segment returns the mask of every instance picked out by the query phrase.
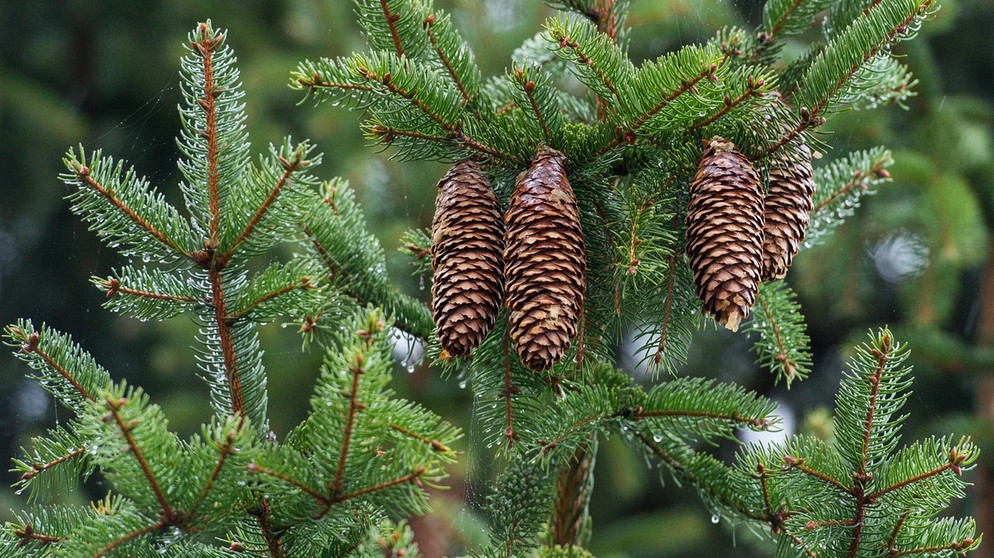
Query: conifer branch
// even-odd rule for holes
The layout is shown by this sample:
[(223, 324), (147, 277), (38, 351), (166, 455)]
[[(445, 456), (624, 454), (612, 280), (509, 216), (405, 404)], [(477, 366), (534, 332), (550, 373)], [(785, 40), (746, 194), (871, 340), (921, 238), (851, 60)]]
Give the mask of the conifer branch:
[(248, 467), (249, 473), (266, 475), (280, 480), (300, 490), (313, 498), (319, 504), (323, 506), (329, 506), (330, 498), (311, 487), (304, 482), (283, 472), (251, 463)]
[(608, 72), (599, 66), (590, 53), (587, 52), (581, 48), (581, 44), (575, 39), (566, 34), (563, 29), (556, 27), (551, 30), (550, 36), (557, 43), (560, 49), (569, 49), (580, 64), (589, 68), (594, 75), (598, 76), (601, 83), (611, 95), (615, 98), (618, 103), (622, 103), (622, 98), (617, 86), (610, 77)]
[(181, 295), (166, 294), (131, 288), (121, 285), (120, 280), (114, 277), (100, 280), (100, 286), (106, 290), (106, 297), (111, 298), (118, 294), (124, 294), (141, 298), (169, 301), (187, 304), (191, 304), (200, 302), (190, 297)]
[(216, 269), (212, 267), (209, 273), (209, 281), (211, 289), (214, 322), (217, 328), (218, 338), (221, 350), (225, 374), (230, 392), (232, 412), (237, 415), (245, 416), (245, 404), (241, 382), (241, 378), (231, 326), (232, 322), (229, 318), (224, 287), (224, 278), (220, 269)]
[(550, 528), (550, 543), (565, 546), (579, 545), (586, 516), (586, 508), (589, 496), (590, 477), (592, 462), (591, 447), (579, 446), (569, 462), (562, 467), (556, 481), (556, 498), (554, 503)]
[(393, 42), (395, 52), (399, 56), (405, 55), (405, 52), (401, 40), (399, 31), (397, 28), (396, 23), (400, 18), (401, 16), (392, 12), (387, 0), (379, 0), (380, 7), (383, 13), (385, 22), (386, 22), (389, 29), (391, 38)]
[(756, 78), (749, 76), (747, 80), (747, 87), (740, 95), (733, 99), (726, 95), (724, 98), (724, 106), (704, 120), (696, 122), (690, 129), (697, 130), (705, 127), (711, 124), (726, 114), (752, 96), (757, 95), (757, 90), (765, 85), (765, 80), (761, 78)]
[[(810, 362), (810, 355), (802, 349), (807, 346), (808, 337), (804, 334), (796, 332), (796, 323), (780, 323), (780, 315), (775, 310), (774, 306), (794, 309), (793, 296), (787, 295), (786, 300), (782, 299), (779, 292), (770, 291), (768, 286), (757, 291), (756, 299), (765, 320), (763, 324), (752, 324), (751, 329), (760, 331), (760, 342), (766, 340), (764, 333), (768, 332), (772, 333), (772, 346), (775, 350), (772, 356), (774, 368), (778, 368), (786, 380), (788, 386), (795, 377), (802, 377), (806, 376)], [(790, 312), (786, 317), (790, 317), (796, 312)]]
[(218, 455), (213, 468), (198, 497), (194, 500), (187, 513), (188, 517), (196, 515), (198, 509), (207, 497), (213, 488), (226, 464), (229, 457), (238, 451), (233, 447), (238, 437), (236, 432), (229, 432), (223, 444), (218, 447)]
[(427, 36), (431, 45), (446, 71), (450, 76), (463, 98), (464, 105), (470, 107), (477, 120), (481, 120), (481, 115), (472, 105), (473, 98), (470, 94), (466, 86), (463, 82), (444, 49), (441, 48), (438, 38), (433, 31), (437, 16), (433, 13), (426, 18), (423, 25)]
[(779, 18), (770, 26), (764, 32), (760, 42), (767, 43), (771, 43), (776, 42), (778, 34), (785, 24), (790, 18), (806, 0), (791, 0), (789, 7), (783, 10)]
[(886, 160), (875, 161), (873, 167), (868, 170), (858, 169), (852, 174), (852, 179), (846, 182), (821, 199), (815, 204), (810, 213), (813, 215), (826, 208), (834, 204), (838, 200), (849, 196), (855, 189), (866, 190), (870, 187), (867, 182), (867, 178), (878, 179), (885, 179), (890, 178), (890, 173), (883, 167), (889, 159), (887, 156)]
[(365, 84), (360, 84), (349, 82), (334, 82), (323, 79), (319, 73), (313, 72), (310, 77), (297, 77), (294, 82), (299, 86), (307, 88), (309, 95), (317, 93), (319, 88), (338, 89), (345, 91), (349, 91), (374, 92), (373, 86)]
[(676, 276), (676, 257), (671, 255), (668, 259), (669, 263), (667, 272), (665, 302), (662, 318), (660, 325), (660, 339), (653, 359), (656, 365), (662, 364), (663, 356), (667, 350), (666, 341), (669, 330), (673, 307), (673, 299)]
[(915, 483), (918, 483), (947, 471), (952, 471), (958, 475), (959, 467), (956, 454), (952, 452), (950, 461), (944, 465), (905, 479), (870, 494), (867, 499), (871, 501), (875, 500), (891, 492), (899, 490)]
[(866, 486), (872, 478), (867, 469), (869, 458), (871, 440), (875, 425), (875, 415), (881, 382), (884, 370), (890, 356), (891, 340), (889, 333), (885, 333), (880, 339), (879, 348), (873, 347), (870, 351), (870, 355), (876, 359), (876, 370), (865, 379), (870, 385), (870, 393), (865, 416), (862, 427), (863, 432), (861, 457), (857, 464), (857, 469), (852, 476), (854, 485), (849, 492), (855, 499), (855, 507), (851, 540), (848, 553), (848, 558), (857, 558), (862, 541), (865, 514), (867, 506), (871, 501), (866, 493)]
[(173, 523), (177, 517), (177, 512), (168, 501), (157, 478), (153, 472), (141, 448), (135, 439), (131, 430), (139, 425), (137, 419), (126, 423), (120, 411), (128, 402), (126, 398), (115, 399), (111, 397), (107, 397), (104, 402), (105, 406), (110, 412), (110, 418), (115, 422), (132, 454), (136, 460), (148, 484), (155, 496), (163, 513), (162, 517), (164, 523)]
[(19, 327), (11, 326), (7, 330), (14, 336), (19, 337), (22, 344), (18, 352), (20, 354), (32, 353), (40, 357), (49, 369), (53, 370), (73, 387), (76, 392), (86, 399), (92, 401), (96, 401), (95, 397), (64, 367), (55, 360), (52, 355), (44, 351), (40, 347), (41, 335), (36, 331), (26, 335)]
[(771, 424), (769, 419), (744, 416), (736, 412), (728, 413), (722, 413), (703, 411), (695, 411), (683, 409), (669, 410), (647, 410), (641, 407), (634, 415), (634, 420), (640, 420), (646, 418), (679, 417), (689, 417), (720, 420), (727, 421), (758, 429), (767, 429)]
[(35, 531), (32, 523), (25, 523), (21, 529), (14, 529), (13, 534), (21, 540), (18, 544), (19, 547), (24, 547), (31, 541), (40, 542), (46, 544), (51, 544), (65, 541), (67, 537), (61, 536), (46, 535)]
[(283, 558), (285, 555), (283, 548), (282, 532), (278, 532), (273, 526), (271, 522), (272, 513), (270, 504), (268, 499), (263, 499), (260, 504), (260, 508), (253, 513), (256, 517), (261, 533), (269, 551), (270, 558)]
[(329, 505), (333, 505), (337, 503), (341, 503), (367, 494), (385, 489), (402, 484), (413, 482), (418, 482), (418, 480), (427, 470), (426, 466), (421, 466), (410, 473), (394, 479), (358, 489), (352, 492), (331, 498)]
[(20, 481), (29, 481), (48, 470), (52, 469), (60, 465), (83, 455), (87, 449), (83, 447), (79, 447), (65, 454), (47, 462), (39, 464), (35, 463), (31, 463), (31, 469), (21, 474)]
[(228, 261), (244, 241), (249, 237), (276, 199), (290, 183), (292, 175), (297, 171), (307, 166), (309, 162), (304, 159), (306, 149), (302, 146), (297, 149), (289, 160), (282, 156), (277, 157), (283, 169), (282, 174), (265, 199), (258, 207), (253, 215), (235, 240), (227, 247), (226, 252), (220, 255), (219, 260)]
[[(911, 36), (930, 11), (934, 0), (909, 0), (901, 5), (894, 3), (875, 3), (864, 11), (862, 17), (858, 19), (820, 53), (812, 63), (805, 76), (803, 85), (808, 87), (808, 97), (800, 100), (802, 118), (797, 127), (771, 150), (775, 151), (807, 129), (824, 123), (824, 116), (832, 103), (862, 68), (873, 60), (885, 46)], [(883, 33), (878, 33), (879, 27), (890, 24), (890, 29)], [(896, 21), (887, 19), (897, 17), (902, 13), (907, 15)]]
[(208, 249), (216, 249), (220, 240), (220, 191), (219, 150), (217, 121), (218, 113), (217, 99), (224, 91), (215, 89), (214, 60), (215, 48), (222, 44), (224, 35), (219, 33), (214, 37), (210, 36), (208, 26), (202, 22), (199, 26), (199, 40), (191, 45), (201, 57), (202, 75), (204, 81), (203, 96), (197, 101), (205, 113), (206, 129), (198, 131), (206, 141), (206, 163), (209, 204), (209, 222), (208, 239), (205, 244)]
[(422, 442), (431, 447), (435, 451), (443, 453), (452, 453), (453, 450), (443, 443), (437, 440), (429, 438), (425, 436), (396, 424), (390, 424), (390, 428), (405, 435)]
[(278, 289), (263, 294), (251, 301), (245, 306), (237, 311), (230, 314), (226, 317), (229, 321), (233, 321), (243, 319), (252, 310), (265, 303), (296, 290), (317, 288), (311, 278), (304, 276), (294, 283), (285, 285)]
[(106, 555), (116, 548), (124, 544), (141, 536), (156, 532), (167, 526), (168, 522), (160, 521), (160, 522), (135, 530), (126, 533), (118, 537), (105, 545), (92, 555), (93, 558), (99, 558)]
[(366, 372), (362, 364), (363, 358), (361, 354), (356, 354), (354, 363), (350, 366), (348, 371), (351, 376), (351, 390), (346, 394), (349, 399), (348, 410), (343, 430), (342, 443), (334, 480), (332, 486), (332, 498), (336, 497), (344, 491), (344, 484), (345, 465), (348, 457), (357, 412), (366, 406), (358, 400), (360, 378)]
[(674, 472), (695, 486), (698, 490), (721, 503), (746, 518), (761, 521), (767, 520), (767, 516), (751, 509), (736, 501), (729, 499), (726, 493), (716, 491), (710, 486), (701, 482), (701, 478), (695, 473), (693, 468), (668, 452), (647, 433), (641, 429), (633, 429), (633, 435), (657, 458)]
[(838, 480), (821, 471), (816, 470), (804, 465), (804, 459), (788, 455), (783, 457), (787, 470), (795, 469), (802, 472), (807, 475), (817, 479), (833, 487), (842, 492), (853, 494), (854, 489), (845, 485)]
[(92, 177), (90, 167), (83, 164), (71, 158), (67, 163), (71, 168), (80, 184), (84, 185), (96, 192), (122, 213), (136, 225), (145, 231), (163, 245), (175, 253), (190, 257), (190, 253), (182, 247), (176, 241), (154, 226), (120, 198), (114, 190), (105, 186)]
[(509, 452), (512, 449), (515, 441), (519, 438), (514, 428), (513, 415), (513, 403), (514, 397), (520, 394), (520, 389), (512, 383), (512, 360), (509, 335), (505, 334), (502, 344), (503, 348), (503, 363), (504, 385), (500, 395), (504, 400), (505, 406), (505, 412), (506, 428), (503, 435), (507, 442), (507, 448)]
[(393, 80), (392, 74), (388, 72), (382, 75), (378, 75), (377, 72), (367, 66), (360, 63), (356, 69), (360, 76), (366, 80), (382, 84), (388, 92), (405, 99), (414, 107), (445, 130), (450, 131), (456, 130), (457, 127), (455, 123), (447, 121), (444, 116), (436, 112), (423, 99), (419, 98), (417, 90), (409, 90), (397, 85)]
[(535, 81), (527, 79), (524, 69), (516, 68), (513, 75), (516, 82), (520, 85), (526, 96), (529, 102), (530, 107), (540, 125), (544, 137), (547, 145), (552, 145), (554, 141), (545, 117), (534, 95), (536, 85)]
[[(571, 437), (571, 435), (580, 430), (587, 425), (598, 421), (605, 416), (600, 413), (594, 413), (561, 428), (561, 434), (552, 440), (537, 440), (541, 446), (541, 455), (546, 456), (558, 446), (560, 442)], [(641, 417), (636, 416), (636, 420)]]
[(662, 91), (662, 96), (658, 102), (640, 115), (633, 121), (629, 127), (631, 131), (636, 132), (641, 129), (644, 124), (668, 105), (686, 93), (696, 91), (696, 86), (702, 79), (716, 80), (716, 74), (725, 64), (729, 60), (730, 55), (726, 53), (724, 57), (717, 63), (712, 63), (709, 67), (701, 69), (698, 73), (683, 81), (678, 88), (668, 93)]

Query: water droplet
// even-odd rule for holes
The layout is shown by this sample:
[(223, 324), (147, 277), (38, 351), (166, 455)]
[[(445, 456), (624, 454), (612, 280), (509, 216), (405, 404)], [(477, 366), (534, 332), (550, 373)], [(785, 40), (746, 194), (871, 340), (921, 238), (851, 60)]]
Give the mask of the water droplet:
[(663, 437), (660, 435), (658, 434), (653, 436), (653, 440), (657, 443), (658, 443), (662, 442)]
[(460, 382), (459, 383), (458, 385), (460, 389), (465, 389), (467, 386), (467, 382), (468, 381), (464, 380)]
[(413, 363), (407, 365), (406, 369), (408, 373), (413, 373), (415, 370), (415, 366)]
[(711, 522), (714, 524), (718, 524), (720, 520), (720, 516), (717, 514), (713, 514), (711, 517)]

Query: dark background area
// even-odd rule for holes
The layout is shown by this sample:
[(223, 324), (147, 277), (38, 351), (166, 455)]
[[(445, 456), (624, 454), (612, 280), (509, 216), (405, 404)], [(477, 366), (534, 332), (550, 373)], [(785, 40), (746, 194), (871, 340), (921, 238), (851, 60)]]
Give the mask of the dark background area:
[[(206, 384), (198, 379), (190, 347), (196, 326), (186, 317), (160, 323), (141, 323), (101, 310), (102, 294), (90, 284), (90, 276), (104, 276), (123, 262), (67, 210), (60, 159), (69, 146), (78, 144), (130, 162), (170, 199), (177, 199), (178, 67), (184, 39), (197, 22), (208, 18), (227, 31), (238, 58), (255, 154), (286, 136), (311, 139), (325, 155), (319, 177), (346, 176), (357, 189), (371, 226), (391, 257), (391, 275), (413, 295), (428, 294), (396, 248), (405, 229), (430, 225), (435, 183), (446, 169), (435, 163), (398, 163), (366, 147), (353, 112), (307, 101), (287, 87), (290, 73), (301, 59), (345, 55), (364, 46), (349, 3), (342, 0), (226, 1), (70, 1), (0, 2), (5, 39), (0, 44), (0, 323), (26, 318), (69, 333), (115, 376), (143, 386), (164, 409), (175, 431), (187, 436), (209, 415)], [(813, 376), (788, 391), (755, 365), (746, 338), (706, 331), (695, 344), (687, 373), (721, 377), (775, 397), (795, 414), (797, 429), (824, 432), (848, 345), (864, 339), (868, 328), (888, 324), (913, 347), (916, 378), (904, 440), (951, 432), (971, 433), (984, 449), (980, 466), (967, 477), (979, 484), (955, 514), (994, 517), (989, 480), (994, 449), (994, 385), (991, 352), (994, 345), (994, 168), (991, 130), (994, 99), (994, 3), (989, 0), (944, 1), (937, 19), (925, 25), (920, 38), (899, 47), (920, 82), (907, 106), (846, 113), (832, 119), (822, 138), (833, 147), (816, 166), (853, 150), (883, 144), (895, 150), (894, 181), (872, 198), (828, 243), (800, 254), (788, 279), (802, 297), (816, 359)], [(592, 512), (595, 536), (590, 548), (599, 556), (708, 556), (733, 549), (739, 556), (771, 554), (748, 530), (720, 519), (716, 525), (693, 491), (679, 488), (613, 439), (602, 442)], [(635, 1), (629, 19), (633, 59), (653, 58), (688, 43), (705, 41), (724, 25), (756, 26), (762, 10), (759, 1)], [(486, 75), (505, 71), (512, 49), (536, 32), (551, 11), (535, 0), (437, 0), (434, 5), (452, 12)], [(479, 535), (475, 515), (490, 457), (484, 448), (465, 448), (470, 455), (452, 470), (454, 488), (433, 501), (438, 511), (414, 523), (427, 557), (435, 541), (447, 552)], [(271, 388), (271, 416), (274, 429), (283, 434), (301, 419), (317, 369), (317, 355), (301, 352), (295, 329), (275, 324), (263, 330)], [(7, 464), (29, 437), (66, 416), (26, 375), (30, 371), (4, 351), (0, 360), (0, 460)], [(407, 375), (399, 365), (396, 388), (470, 431), (471, 400), (458, 378), (440, 379), (437, 371), (422, 365)], [(7, 473), (0, 485), (0, 521), (27, 502), (6, 488), (17, 479)], [(86, 502), (86, 488), (65, 498)], [(975, 556), (994, 556), (989, 542)]]

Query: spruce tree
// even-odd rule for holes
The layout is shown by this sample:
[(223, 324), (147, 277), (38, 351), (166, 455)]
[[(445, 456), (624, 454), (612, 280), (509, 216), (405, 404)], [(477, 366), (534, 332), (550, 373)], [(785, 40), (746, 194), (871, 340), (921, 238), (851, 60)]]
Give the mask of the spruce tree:
[[(245, 115), (233, 54), (209, 22), (196, 26), (182, 65), (181, 189), (188, 212), (176, 210), (134, 170), (101, 154), (72, 149), (64, 159), (73, 208), (104, 241), (135, 262), (93, 281), (108, 294), (107, 308), (147, 320), (189, 314), (201, 325), (195, 356), (212, 391), (212, 415), (199, 435), (183, 441), (168, 430), (163, 412), (138, 388), (115, 380), (67, 336), (25, 320), (6, 328), (6, 338), (47, 389), (76, 416), (37, 439), (16, 464), (36, 499), (96, 473), (110, 486), (106, 497), (85, 508), (39, 504), (18, 514), (1, 539), (11, 555), (106, 556), (328, 556), (417, 555), (403, 517), (427, 510), (425, 487), (441, 482), (460, 433), (435, 415), (390, 391), (390, 334), (397, 329), (424, 341), (445, 375), (462, 375), (472, 384), (476, 434), (502, 466), (487, 501), (490, 542), (467, 552), (482, 556), (587, 556), (584, 546), (591, 535), (588, 506), (599, 443), (614, 435), (698, 494), (717, 513), (771, 538), (777, 556), (946, 556), (966, 554), (981, 542), (971, 519), (937, 518), (965, 487), (961, 474), (977, 461), (977, 449), (968, 438), (934, 438), (899, 447), (900, 415), (911, 382), (906, 349), (884, 328), (856, 349), (836, 398), (835, 440), (797, 435), (778, 445), (742, 447), (731, 464), (717, 459), (708, 448), (743, 429), (766, 430), (777, 427), (776, 404), (738, 385), (680, 375), (696, 331), (719, 323), (752, 339), (757, 359), (788, 385), (809, 375), (812, 355), (796, 296), (781, 278), (796, 248), (826, 241), (866, 194), (889, 178), (890, 153), (882, 148), (843, 155), (808, 171), (809, 154), (829, 151), (818, 129), (840, 110), (905, 98), (912, 78), (889, 49), (912, 36), (937, 8), (931, 0), (851, 1), (769, 0), (759, 29), (722, 28), (712, 40), (636, 64), (629, 58), (626, 0), (574, 0), (551, 3), (560, 12), (513, 54), (506, 74), (484, 77), (450, 16), (419, 0), (355, 0), (357, 18), (370, 46), (361, 54), (302, 62), (290, 82), (311, 97), (359, 110), (368, 139), (400, 158), (447, 161), (472, 174), (473, 193), (448, 176), (439, 229), (406, 234), (407, 250), (422, 265), (445, 270), (429, 304), (403, 295), (386, 280), (383, 249), (367, 228), (348, 183), (313, 176), (320, 159), (311, 145), (287, 140), (253, 161), (243, 126)], [(307, 419), (282, 439), (268, 432), (266, 377), (256, 327), (272, 320), (291, 320), (326, 353)], [(635, 328), (650, 374), (648, 387), (616, 366), (623, 334)], [(831, 22), (799, 58), (786, 55), (818, 17)], [(475, 222), (496, 212), (481, 187), (490, 188), (505, 216), (504, 247), (497, 246), (500, 224)], [(763, 274), (764, 240), (778, 226), (776, 248), (778, 271)], [(272, 251), (281, 242), (295, 246), (294, 257), (282, 261)], [(466, 316), (473, 339), (455, 339)], [(490, 303), (504, 291), (504, 304), (494, 317)]]

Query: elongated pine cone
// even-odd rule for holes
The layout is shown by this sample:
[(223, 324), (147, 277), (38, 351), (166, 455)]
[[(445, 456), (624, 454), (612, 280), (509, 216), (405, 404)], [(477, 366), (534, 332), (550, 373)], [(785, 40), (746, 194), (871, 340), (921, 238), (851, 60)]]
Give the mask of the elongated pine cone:
[(577, 332), (585, 286), (585, 249), (576, 197), (566, 177), (566, 157), (558, 151), (544, 147), (539, 150), (530, 167), (518, 177), (505, 220), (507, 225), (505, 253), (506, 303), (510, 313), (510, 335), (518, 355), (528, 368), (537, 371), (547, 370), (562, 358)]
[(480, 345), (494, 324), (503, 295), (503, 261), (504, 227), (501, 208), (488, 180), (477, 163), (468, 160), (456, 163), (438, 183), (438, 191), (432, 227), (432, 266), (435, 271), (432, 287), (433, 314), (442, 348), (450, 354), (464, 356)]
[(777, 154), (769, 170), (768, 190), (765, 199), (762, 281), (780, 279), (784, 277), (800, 244), (804, 239), (809, 220), (815, 186), (811, 161), (811, 151), (801, 139), (784, 146)]
[(762, 262), (763, 199), (759, 176), (747, 158), (738, 151), (731, 142), (716, 136), (708, 142), (689, 190), (690, 200), (687, 211), (687, 242), (686, 249), (694, 276), (696, 294), (702, 300), (705, 311), (714, 316), (726, 329), (737, 331), (740, 322), (748, 316), (758, 288)]

